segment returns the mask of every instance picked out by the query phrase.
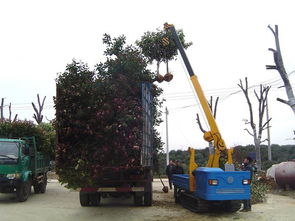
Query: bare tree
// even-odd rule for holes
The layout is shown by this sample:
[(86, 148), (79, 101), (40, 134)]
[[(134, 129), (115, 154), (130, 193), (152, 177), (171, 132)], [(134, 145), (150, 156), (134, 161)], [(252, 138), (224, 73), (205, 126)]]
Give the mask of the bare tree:
[(289, 100), (280, 99), (282, 98), (277, 98), (278, 101), (288, 105), (291, 107), (295, 115), (295, 100), (293, 90), (291, 85), (289, 79), (288, 75), (285, 69), (281, 53), (280, 45), (279, 40), (279, 36), (278, 25), (275, 25), (275, 31), (269, 24), (268, 27), (270, 29), (274, 36), (275, 40), (276, 49), (270, 48), (268, 50), (273, 52), (274, 61), (275, 65), (266, 65), (266, 69), (271, 70), (277, 70), (279, 73), (284, 83), (284, 85), (288, 99)]
[[(12, 110), (11, 106), (11, 102), (9, 105), (9, 119), (8, 117), (9, 122), (13, 122), (11, 120), (12, 114), (11, 108)], [(16, 114), (13, 120), (14, 123), (17, 119), (18, 115), (19, 114)]]
[[(214, 118), (216, 119), (217, 107), (219, 99), (219, 97), (216, 98), (214, 106), (213, 105), (213, 98), (214, 97), (210, 96), (210, 102), (208, 102), (210, 108), (212, 113), (213, 113)], [(214, 147), (213, 142), (209, 142), (209, 152), (210, 156), (213, 156), (214, 154)], [(206, 132), (203, 127), (200, 120), (199, 115), (198, 113), (197, 115), (197, 123), (199, 126), (200, 130), (204, 133)], [(208, 160), (207, 167), (211, 167), (210, 162), (209, 164), (210, 160)]]
[[(208, 102), (210, 108), (212, 113), (213, 113), (214, 118), (216, 118), (217, 108), (218, 103), (219, 99), (219, 97), (216, 98), (214, 106), (213, 105), (213, 98), (214, 97), (210, 96), (210, 102)], [(199, 116), (199, 114), (197, 114), (197, 122), (201, 131), (204, 133), (207, 131), (203, 129)]]
[(36, 106), (32, 101), (33, 110), (34, 108), (35, 114), (34, 113), (33, 117), (36, 121), (38, 124), (42, 123), (43, 119), (42, 111), (43, 111), (45, 101), (46, 97), (46, 95), (43, 99), (42, 103), (41, 104), (39, 94), (37, 94), (38, 108)]
[(249, 124), (252, 130), (252, 132), (250, 132), (247, 127), (245, 129), (254, 139), (256, 157), (257, 169), (261, 171), (261, 165), (262, 165), (261, 161), (260, 144), (267, 140), (262, 140), (262, 131), (268, 128), (268, 123), (270, 122), (271, 118), (265, 122), (263, 122), (264, 120), (264, 114), (266, 109), (268, 92), (269, 92), (270, 88), (270, 86), (264, 86), (260, 85), (260, 91), (259, 96), (255, 90), (254, 89), (255, 96), (257, 99), (259, 108), (258, 109), (258, 125), (255, 123), (253, 113), (253, 109), (252, 104), (249, 97), (248, 85), (248, 81), (246, 77), (245, 80), (245, 84), (244, 86), (242, 80), (240, 80), (240, 84), (237, 85), (241, 88), (241, 89), (247, 101), (249, 109), (250, 119), (245, 121), (245, 124)]
[[(1, 116), (0, 121), (4, 121), (5, 120), (4, 113), (4, 98), (2, 98), (1, 103), (0, 110), (1, 114), (0, 114)], [(11, 122), (12, 113), (11, 102), (9, 105), (9, 114), (8, 121)], [(18, 114), (16, 114), (13, 121), (14, 122), (17, 120)]]

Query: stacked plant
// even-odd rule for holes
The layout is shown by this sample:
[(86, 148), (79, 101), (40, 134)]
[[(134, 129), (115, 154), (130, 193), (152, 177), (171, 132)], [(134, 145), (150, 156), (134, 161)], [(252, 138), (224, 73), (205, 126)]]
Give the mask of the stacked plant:
[[(95, 70), (90, 70), (87, 65), (81, 62), (74, 61), (66, 67), (65, 72), (60, 74), (57, 79), (57, 95), (55, 99), (56, 115), (56, 127), (58, 142), (56, 150), (56, 166), (60, 181), (71, 188), (95, 185), (96, 181), (103, 177), (106, 170), (118, 171), (122, 169), (140, 167), (140, 156), (142, 145), (143, 128), (141, 91), (142, 83), (147, 82), (152, 83), (153, 104), (153, 127), (161, 122), (161, 113), (159, 109), (161, 102), (159, 98), (162, 90), (153, 83), (156, 79), (157, 73), (150, 71), (147, 67), (151, 59), (145, 56), (142, 49), (132, 45), (126, 45), (126, 38), (122, 36), (112, 39), (109, 35), (105, 34), (103, 39), (106, 49), (104, 53), (107, 61), (97, 64)], [(162, 143), (157, 131), (153, 128), (153, 155), (161, 148)], [(177, 50), (175, 46), (173, 54)]]

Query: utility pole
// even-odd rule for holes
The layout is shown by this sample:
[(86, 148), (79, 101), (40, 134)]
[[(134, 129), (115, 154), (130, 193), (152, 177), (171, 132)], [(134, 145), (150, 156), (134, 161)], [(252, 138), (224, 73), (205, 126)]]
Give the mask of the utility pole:
[(4, 119), (4, 113), (3, 115), (4, 111), (3, 113), (4, 105), (4, 98), (1, 99), (0, 113), (0, 121), (3, 121)]
[(165, 108), (166, 122), (166, 165), (170, 164), (169, 163), (169, 146), (168, 139), (169, 141), (168, 136), (168, 115), (169, 113), (167, 107)]
[(270, 133), (269, 118), (269, 114), (268, 101), (268, 97), (266, 100), (266, 111), (267, 123), (268, 121), (267, 126), (267, 132), (268, 148), (268, 160), (271, 161), (272, 159), (271, 148)]

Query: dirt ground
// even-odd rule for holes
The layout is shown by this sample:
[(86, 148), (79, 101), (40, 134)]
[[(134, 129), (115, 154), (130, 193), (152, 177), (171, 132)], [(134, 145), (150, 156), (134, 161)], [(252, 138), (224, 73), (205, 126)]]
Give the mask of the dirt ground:
[(275, 221), (280, 220), (285, 221), (290, 221), (295, 220), (295, 200), (290, 197), (276, 194), (269, 194), (266, 203), (253, 205), (252, 212), (245, 213), (239, 212), (231, 214), (225, 213), (217, 213), (199, 214), (193, 213), (177, 204), (174, 203), (173, 192), (165, 193), (162, 192), (162, 186), (159, 180), (155, 180), (153, 185), (154, 189), (154, 199), (152, 207), (137, 207), (133, 206), (133, 198), (102, 199), (100, 207), (80, 207), (78, 192), (66, 189), (55, 180), (49, 180), (46, 194), (32, 194), (27, 202), (21, 203), (17, 202), (14, 194), (0, 194), (0, 221), (14, 221), (19, 219), (33, 221), (88, 221), (105, 220), (136, 221), (140, 220), (147, 221), (153, 220), (166, 221), (170, 221), (185, 220), (190, 221), (195, 220), (206, 221), (219, 220), (217, 221), (231, 220), (244, 220)]

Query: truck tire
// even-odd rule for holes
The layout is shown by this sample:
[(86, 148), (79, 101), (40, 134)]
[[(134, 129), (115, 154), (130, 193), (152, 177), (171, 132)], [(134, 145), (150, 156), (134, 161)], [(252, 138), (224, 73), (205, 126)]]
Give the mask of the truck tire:
[(80, 192), (79, 194), (80, 204), (82, 207), (90, 206), (89, 194), (84, 192)]
[(33, 185), (34, 192), (35, 194), (39, 194), (40, 192), (40, 187), (39, 183)]
[(27, 182), (21, 182), (19, 186), (16, 189), (16, 193), (17, 199), (19, 202), (23, 202), (27, 200), (31, 193), (31, 182), (29, 181), (25, 181)]
[(47, 174), (45, 173), (43, 178), (43, 182), (41, 183), (40, 184), (40, 193), (45, 193), (46, 192), (47, 182)]
[(152, 179), (153, 181), (152, 173), (150, 170), (147, 174), (147, 183), (145, 184), (144, 193), (144, 206), (152, 206)]
[(42, 181), (43, 182), (39, 183), (38, 182), (33, 185), (34, 189), (34, 192), (35, 194), (44, 193), (46, 192), (47, 182), (47, 174), (44, 174), (43, 179), (42, 177)]
[(137, 206), (142, 206), (143, 200), (143, 196), (137, 196), (135, 193), (134, 195), (134, 205)]
[(89, 195), (89, 199), (91, 206), (99, 206), (101, 198), (101, 197), (100, 193), (89, 193), (91, 194), (87, 194)]
[(151, 191), (149, 192), (145, 192), (144, 195), (144, 205), (147, 206), (152, 206), (152, 192)]

